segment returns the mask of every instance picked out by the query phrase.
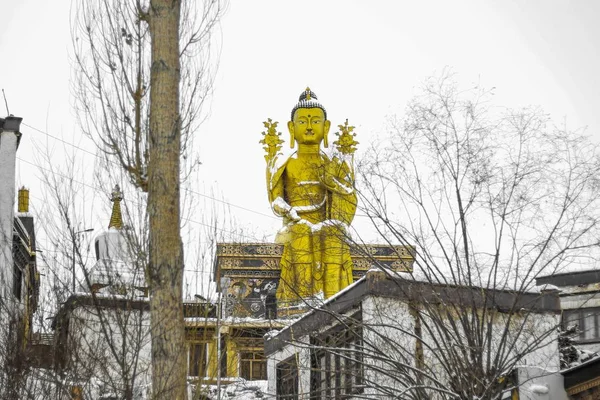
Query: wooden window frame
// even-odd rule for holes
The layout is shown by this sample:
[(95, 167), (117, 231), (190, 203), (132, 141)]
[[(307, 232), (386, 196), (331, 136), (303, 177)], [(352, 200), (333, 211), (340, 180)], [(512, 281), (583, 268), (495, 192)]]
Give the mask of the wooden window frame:
[[(563, 310), (562, 323), (564, 330), (568, 327), (569, 323), (568, 321), (570, 316), (574, 316), (578, 317), (571, 321), (571, 323), (575, 322), (578, 324), (578, 328), (580, 332), (577, 338), (575, 339), (577, 343), (595, 343), (600, 342), (600, 307), (587, 307), (589, 308), (581, 307), (583, 308)], [(586, 332), (589, 332), (589, 324), (585, 317), (588, 313), (593, 313), (594, 319), (593, 333), (592, 338), (586, 338)]]
[[(208, 342), (196, 342), (188, 342), (188, 370), (187, 372), (188, 376), (203, 378), (207, 376), (208, 366)], [(202, 346), (200, 353), (197, 358), (201, 362), (197, 365), (195, 354), (193, 353), (193, 349), (198, 346)]]
[(297, 354), (287, 359), (278, 363), (276, 367), (276, 391), (278, 400), (298, 400), (299, 386), (299, 376), (297, 358)]
[(346, 325), (339, 325), (322, 334), (311, 338), (311, 370), (310, 379), (311, 391), (310, 398), (314, 400), (331, 399), (340, 400), (347, 399), (364, 392), (364, 384), (362, 348), (362, 329), (360, 321), (360, 314), (356, 314), (349, 319), (353, 322)]
[[(239, 353), (240, 367), (240, 377), (250, 381), (255, 380), (267, 380), (267, 360), (264, 354), (264, 349), (240, 349)], [(244, 376), (244, 364), (248, 364), (248, 377)], [(254, 377), (255, 368), (260, 368), (259, 378)], [(244, 356), (249, 354), (252, 354), (252, 359)]]

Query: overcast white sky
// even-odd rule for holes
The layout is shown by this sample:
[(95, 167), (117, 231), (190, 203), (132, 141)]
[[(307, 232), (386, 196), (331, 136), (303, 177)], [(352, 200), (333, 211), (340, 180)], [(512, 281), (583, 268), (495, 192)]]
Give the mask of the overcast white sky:
[[(222, 52), (209, 119), (196, 134), (202, 161), (199, 192), (216, 183), (224, 198), (233, 203), (270, 216), (265, 187), (263, 150), (258, 143), (263, 121), (270, 117), (281, 122), (282, 129), (300, 92), (308, 85), (315, 91), (326, 108), (333, 127), (347, 119), (356, 127), (359, 142), (365, 143), (372, 135), (383, 132), (386, 116), (400, 114), (422, 80), (450, 65), (464, 84), (480, 81), (486, 87), (496, 86), (496, 104), (511, 107), (541, 105), (558, 123), (566, 117), (569, 128), (585, 127), (597, 141), (600, 136), (600, 0), (563, 1), (549, 0), (508, 1), (474, 0), (451, 1), (347, 0), (331, 1), (231, 0), (228, 12), (222, 20), (218, 34)], [(84, 147), (90, 146), (78, 132), (70, 105), (69, 81), (70, 71), (69, 1), (0, 0), (0, 87), (5, 89), (11, 114), (25, 118), (24, 123)], [(273, 234), (281, 222), (276, 219), (232, 208), (240, 224)], [(31, 142), (54, 144), (52, 139), (23, 125), (24, 135), (18, 157), (33, 163), (34, 157)], [(37, 184), (33, 165), (18, 160), (19, 183), (35, 188)], [(7, 115), (3, 100), (0, 105), (0, 115)]]

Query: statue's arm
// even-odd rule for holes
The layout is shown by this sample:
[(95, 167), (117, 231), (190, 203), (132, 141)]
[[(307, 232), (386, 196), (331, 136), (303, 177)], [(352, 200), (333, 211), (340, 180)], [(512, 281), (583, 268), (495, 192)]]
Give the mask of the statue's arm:
[(271, 203), (271, 208), (276, 215), (295, 221), (300, 219), (296, 211), (285, 199), (285, 193), (283, 173), (281, 172), (271, 175), (268, 185), (269, 189), (269, 200)]
[(330, 193), (331, 198), (329, 205), (328, 215), (330, 219), (340, 221), (348, 225), (352, 222), (357, 208), (357, 195), (354, 186), (354, 175), (352, 170), (348, 164), (344, 161), (335, 158), (326, 165), (325, 170), (325, 175), (323, 179), (323, 183)]
[(336, 158), (326, 163), (322, 180), (323, 185), (330, 191), (340, 195), (350, 195), (354, 193), (354, 176), (353, 172), (347, 163)]

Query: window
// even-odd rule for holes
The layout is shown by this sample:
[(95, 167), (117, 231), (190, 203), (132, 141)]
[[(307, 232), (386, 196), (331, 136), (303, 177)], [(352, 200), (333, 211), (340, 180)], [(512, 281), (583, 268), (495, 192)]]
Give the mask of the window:
[(188, 376), (192, 376), (203, 377), (206, 375), (207, 362), (207, 358), (206, 343), (189, 343), (189, 353)]
[(268, 319), (276, 319), (277, 317), (277, 303), (276, 296), (273, 294), (267, 294), (265, 301), (265, 317)]
[(13, 265), (13, 295), (14, 295), (16, 299), (21, 300), (22, 288), (23, 273), (21, 269), (17, 263), (15, 262)]
[(277, 382), (276, 386), (277, 399), (286, 400), (298, 400), (298, 368), (296, 356), (293, 356), (279, 363), (276, 368), (276, 374)]
[(250, 380), (267, 380), (267, 368), (266, 359), (262, 351), (242, 351), (240, 354), (240, 376), (245, 379)]
[(356, 394), (362, 393), (364, 387), (363, 383), (361, 342), (362, 333), (359, 325), (347, 327), (340, 327), (329, 332), (322, 338), (313, 338), (311, 343), (315, 346), (311, 352), (311, 399), (344, 399), (349, 398)]
[(563, 324), (564, 328), (576, 324), (578, 325), (579, 333), (578, 341), (583, 342), (591, 342), (600, 341), (600, 307), (594, 308), (584, 308), (573, 310), (565, 310), (563, 313)]

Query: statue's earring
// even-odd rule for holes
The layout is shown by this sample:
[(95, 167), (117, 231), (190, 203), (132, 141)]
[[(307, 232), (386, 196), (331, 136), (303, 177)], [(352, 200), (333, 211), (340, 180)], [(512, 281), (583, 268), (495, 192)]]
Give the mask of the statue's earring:
[(293, 149), (295, 145), (294, 134), (294, 126), (292, 121), (289, 121), (288, 124), (288, 130), (290, 134), (290, 148)]
[(330, 122), (329, 120), (325, 120), (323, 128), (324, 128), (324, 136), (323, 140), (324, 148), (328, 148), (328, 135), (330, 128)]

